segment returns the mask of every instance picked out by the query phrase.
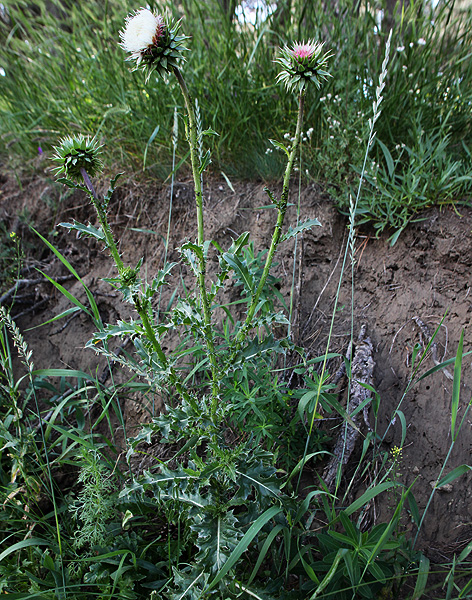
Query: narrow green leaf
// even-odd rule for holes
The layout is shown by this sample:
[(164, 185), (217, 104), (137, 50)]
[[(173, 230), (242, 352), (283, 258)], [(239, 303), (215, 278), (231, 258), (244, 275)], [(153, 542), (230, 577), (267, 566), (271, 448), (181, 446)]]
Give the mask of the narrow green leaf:
[(51, 243), (32, 227), (31, 226), (32, 231), (39, 237), (59, 259), (74, 276), (83, 284), (82, 280), (78, 274), (72, 266), (67, 260)]
[(155, 128), (147, 142), (144, 153), (143, 158), (143, 172), (145, 169), (148, 150), (158, 133), (160, 128), (160, 127), (159, 123)]
[(337, 553), (329, 570), (315, 591), (310, 597), (309, 600), (313, 600), (318, 597), (318, 596), (329, 583), (332, 578), (335, 574), (337, 570), (338, 566), (340, 562), (349, 551), (344, 548), (340, 548)]
[(381, 148), (385, 158), (389, 175), (391, 179), (394, 173), (394, 162), (390, 152), (387, 147), (383, 142), (381, 142), (379, 138), (375, 138), (377, 142)]
[(469, 580), (469, 581), (464, 587), (461, 591), (459, 595), (459, 599), (466, 598), (470, 598), (469, 594), (472, 590), (472, 579)]
[(440, 488), (449, 483), (450, 483), (459, 477), (472, 470), (472, 467), (466, 464), (462, 464), (452, 470), (449, 474), (444, 477), (437, 483), (436, 488)]
[(101, 228), (97, 228), (91, 225), (92, 224), (85, 225), (74, 220), (74, 223), (63, 222), (59, 223), (59, 226), (66, 228), (72, 231), (76, 231), (78, 233), (78, 237), (85, 235), (96, 239), (100, 241), (105, 241), (105, 234)]
[(225, 180), (228, 186), (233, 193), (235, 193), (234, 187), (233, 186), (227, 175), (222, 171), (221, 172), (221, 173)]
[(229, 571), (234, 567), (236, 563), (265, 524), (282, 511), (282, 508), (274, 506), (266, 510), (251, 526), (235, 548), (227, 561), (206, 589), (205, 592), (207, 592), (226, 576)]
[(232, 269), (236, 272), (243, 281), (247, 291), (251, 293), (254, 291), (254, 283), (250, 273), (246, 266), (242, 262), (236, 254), (224, 253), (222, 257), (224, 261), (228, 263)]
[(315, 226), (321, 226), (321, 223), (316, 219), (309, 219), (299, 225), (295, 228), (289, 227), (288, 231), (281, 237), (280, 242), (285, 241), (289, 239), (294, 237), (303, 231), (308, 230)]
[(360, 509), (372, 499), (381, 493), (397, 485), (396, 483), (392, 482), (383, 482), (368, 490), (360, 497), (356, 500), (348, 507), (344, 511), (346, 515), (350, 515)]
[(68, 377), (81, 378), (92, 382), (96, 381), (91, 375), (79, 370), (65, 369), (58, 369), (50, 368), (48, 369), (40, 369), (33, 371), (32, 375), (36, 377), (44, 376), (53, 377)]
[(425, 556), (422, 553), (419, 564), (418, 574), (413, 595), (413, 600), (419, 600), (424, 593), (429, 573), (430, 563), (429, 559)]
[(267, 553), (275, 538), (283, 528), (282, 524), (277, 526), (273, 528), (267, 537), (261, 550), (259, 554), (258, 559), (256, 563), (248, 581), (247, 580), (247, 585), (250, 585), (257, 573)]
[(420, 518), (419, 509), (416, 500), (413, 495), (411, 491), (409, 490), (406, 495), (407, 500), (409, 505), (411, 515), (416, 526), (419, 526), (420, 522)]
[(290, 157), (290, 153), (286, 147), (281, 143), (275, 140), (271, 139), (269, 139), (269, 141), (274, 147), (283, 151), (288, 156), (286, 157)]
[(27, 547), (34, 546), (44, 545), (49, 546), (51, 542), (38, 538), (30, 538), (16, 543), (9, 547), (0, 554), (0, 562), (5, 558), (11, 554), (20, 550)]
[(459, 563), (465, 560), (472, 551), (472, 540), (461, 553), (458, 559)]
[(30, 331), (43, 326), (45, 325), (66, 317), (83, 309), (77, 306), (67, 309), (59, 314), (45, 322), (31, 328), (26, 329), (26, 331)]
[(459, 342), (455, 360), (452, 397), (451, 408), (451, 436), (454, 441), (455, 439), (455, 434), (456, 422), (459, 404), (460, 394), (461, 372), (463, 346), (464, 330), (462, 330)]
[(66, 297), (74, 304), (82, 310), (87, 314), (92, 317), (92, 315), (88, 309), (67, 290), (60, 284), (43, 272), (38, 269), (39, 272), (51, 283)]

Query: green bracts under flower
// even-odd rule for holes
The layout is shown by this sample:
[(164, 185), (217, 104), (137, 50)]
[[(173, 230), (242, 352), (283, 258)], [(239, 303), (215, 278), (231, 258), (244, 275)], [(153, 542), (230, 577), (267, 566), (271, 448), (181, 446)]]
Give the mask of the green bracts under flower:
[(68, 136), (61, 140), (58, 146), (54, 147), (55, 153), (52, 159), (58, 166), (54, 169), (56, 176), (64, 173), (69, 179), (82, 181), (83, 176), (81, 172), (82, 167), (85, 170), (89, 177), (93, 177), (102, 170), (102, 163), (99, 157), (101, 147), (95, 139), (91, 139), (80, 134), (72, 136)]
[(328, 59), (332, 56), (332, 52), (322, 53), (324, 43), (317, 43), (311, 40), (306, 43), (294, 43), (291, 49), (287, 45), (280, 50), (280, 56), (276, 57), (276, 62), (284, 68), (277, 76), (277, 82), (283, 82), (288, 90), (302, 92), (311, 81), (319, 90), (322, 82), (328, 79), (331, 75), (326, 69)]

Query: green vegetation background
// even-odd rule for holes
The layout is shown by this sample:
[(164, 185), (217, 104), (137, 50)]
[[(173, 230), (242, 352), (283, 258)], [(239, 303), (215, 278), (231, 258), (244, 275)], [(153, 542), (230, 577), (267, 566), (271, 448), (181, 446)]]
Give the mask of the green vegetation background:
[[(297, 104), (275, 84), (277, 69), (274, 59), (279, 47), (294, 40), (322, 40), (334, 54), (329, 68), (334, 76), (321, 92), (309, 92), (302, 163), (303, 177), (323, 183), (342, 208), (347, 208), (351, 186), (362, 166), (369, 121), (388, 31), (393, 28), (392, 49), (382, 115), (376, 126), (377, 138), (367, 169), (368, 182), (357, 212), (363, 220), (372, 222), (379, 232), (388, 227), (398, 234), (420, 210), (433, 204), (466, 200), (471, 191), (470, 118), (472, 94), (470, 9), (458, 9), (453, 1), (440, 2), (433, 11), (430, 3), (414, 2), (389, 14), (381, 4), (345, 0), (324, 3), (280, 0), (272, 16), (253, 25), (240, 22), (233, 12), (234, 4), (216, 0), (150, 3), (151, 8), (166, 9), (182, 21), (182, 32), (191, 36), (185, 74), (191, 92), (198, 100), (205, 125), (220, 134), (207, 141), (212, 145), (213, 169), (230, 177), (274, 179), (281, 175), (285, 156), (270, 146), (268, 139), (282, 140), (296, 114)], [(170, 172), (174, 104), (184, 108), (174, 80), (167, 85), (155, 75), (146, 85), (140, 73), (133, 73), (119, 44), (119, 33), (127, 13), (140, 7), (124, 0), (72, 2), (64, 0), (21, 2), (5, 0), (0, 18), (0, 125), (2, 159), (13, 169), (28, 165), (40, 149), (49, 154), (60, 136), (78, 132), (98, 137), (105, 145), (110, 167), (144, 172), (164, 180)], [(181, 134), (179, 161), (187, 161), (186, 144)]]

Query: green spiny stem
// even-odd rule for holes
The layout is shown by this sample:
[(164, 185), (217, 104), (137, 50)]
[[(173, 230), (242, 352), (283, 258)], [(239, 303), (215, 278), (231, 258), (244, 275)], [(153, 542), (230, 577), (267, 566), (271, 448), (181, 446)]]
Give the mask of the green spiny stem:
[[(199, 162), (197, 144), (197, 131), (195, 114), (192, 101), (189, 92), (182, 74), (178, 68), (174, 67), (174, 73), (179, 83), (186, 106), (188, 117), (188, 124), (187, 139), (189, 144), (193, 177), (194, 181), (196, 206), (197, 208), (197, 227), (198, 231), (197, 236), (198, 245), (203, 249), (204, 237), (203, 204), (203, 199), (201, 179), (199, 169)], [(198, 277), (198, 282), (204, 315), (204, 321), (205, 325), (204, 329), (205, 341), (208, 349), (212, 375), (212, 396), (211, 413), (213, 420), (215, 417), (218, 403), (219, 387), (219, 382), (218, 371), (211, 324), (211, 311), (205, 284), (206, 265), (205, 258), (201, 257), (199, 260), (200, 265)]]
[[(118, 272), (121, 278), (125, 268), (120, 256), (109, 225), (106, 213), (97, 195), (86, 170), (82, 166), (81, 173), (85, 184), (90, 193), (91, 200), (97, 212), (98, 218), (106, 239), (106, 244), (115, 262)], [(168, 365), (168, 361), (156, 337), (145, 308), (142, 304), (137, 294), (133, 296), (133, 303), (142, 321), (146, 334), (162, 364), (166, 369)], [(178, 375), (172, 369), (171, 378), (176, 388), (179, 386)]]
[(299, 98), (299, 106), (295, 138), (288, 160), (284, 176), (282, 193), (281, 198), (278, 204), (278, 215), (271, 243), (260, 282), (250, 304), (245, 322), (238, 334), (236, 340), (239, 344), (244, 341), (252, 325), (252, 321), (269, 273), (280, 239), (288, 202), (289, 184), (292, 170), (300, 140), (302, 127), (305, 95), (305, 91), (301, 91)]
[[(159, 342), (156, 337), (145, 308), (141, 303), (139, 297), (133, 297), (133, 302), (138, 313), (141, 319), (147, 336), (164, 368), (168, 368), (169, 366), (168, 360)], [(172, 365), (169, 370), (169, 379), (176, 389), (178, 394), (186, 398), (188, 397), (188, 393), (183, 386), (181, 380)]]
[(147, 313), (146, 308), (142, 304), (139, 297), (137, 295), (133, 295), (133, 302), (138, 313), (142, 321), (147, 336), (158, 356), (160, 360), (164, 367), (168, 367), (168, 362), (166, 357), (156, 337), (153, 329), (150, 323)]
[(89, 191), (92, 202), (97, 212), (98, 218), (106, 239), (106, 244), (115, 262), (118, 271), (121, 277), (121, 275), (124, 269), (124, 265), (117, 248), (107, 219), (106, 213), (95, 191), (88, 174), (82, 166), (80, 170), (85, 184)]

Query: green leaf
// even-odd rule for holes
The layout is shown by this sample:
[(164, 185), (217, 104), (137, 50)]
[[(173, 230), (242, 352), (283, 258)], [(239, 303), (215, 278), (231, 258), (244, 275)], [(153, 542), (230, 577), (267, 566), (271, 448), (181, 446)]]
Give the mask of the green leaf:
[(452, 470), (449, 474), (444, 477), (436, 484), (436, 488), (440, 488), (453, 481), (459, 477), (463, 475), (472, 470), (472, 467), (466, 464), (462, 464)]
[(82, 186), (66, 178), (62, 177), (57, 179), (56, 178), (56, 182), (65, 185), (70, 188), (72, 189), (79, 188), (79, 190)]
[(201, 132), (200, 136), (206, 135), (210, 135), (219, 136), (219, 135), (216, 131), (211, 128), (209, 128)]
[(98, 307), (92, 294), (76, 271), (63, 255), (45, 238), (33, 228), (31, 228), (36, 235), (41, 239), (81, 284), (87, 296), (94, 316), (84, 307), (84, 305), (75, 300), (67, 290), (43, 273), (44, 276), (60, 291), (74, 303), (82, 308), (85, 312), (91, 316), (97, 328), (101, 329), (103, 327)]
[(237, 239), (233, 241), (229, 249), (228, 250), (228, 254), (233, 255), (238, 255), (241, 251), (248, 243), (250, 235), (250, 232), (243, 232)]
[(240, 259), (237, 255), (227, 252), (222, 255), (223, 260), (234, 270), (243, 282), (245, 288), (247, 292), (252, 294), (254, 291), (255, 284), (254, 280), (247, 267)]
[(460, 394), (461, 372), (463, 346), (464, 330), (462, 330), (459, 342), (455, 360), (452, 397), (451, 408), (451, 436), (454, 441), (455, 439), (455, 434), (456, 422), (459, 404)]
[(23, 549), (24, 548), (32, 546), (36, 546), (43, 545), (50, 546), (50, 542), (39, 538), (32, 538), (23, 540), (14, 544), (10, 546), (0, 554), (0, 562), (5, 558), (11, 554)]
[(384, 143), (379, 140), (381, 139), (376, 138), (376, 140), (382, 150), (383, 153), (387, 164), (387, 167), (390, 178), (392, 178), (394, 174), (394, 162), (390, 152), (387, 147)]
[(262, 548), (259, 553), (257, 561), (255, 565), (248, 581), (247, 580), (247, 585), (250, 585), (257, 573), (267, 553), (275, 538), (284, 527), (281, 525), (276, 525), (270, 532), (266, 539)]
[(276, 498), (280, 496), (280, 490), (278, 478), (275, 475), (276, 471), (274, 467), (264, 465), (261, 461), (254, 466), (248, 465), (245, 471), (235, 470), (236, 474), (239, 475), (238, 481), (239, 487), (237, 497), (247, 500), (252, 493), (253, 487), (259, 497), (269, 497)]
[(220, 171), (228, 186), (233, 193), (235, 193), (234, 187), (233, 186), (230, 180), (226, 174), (222, 171)]
[(43, 326), (47, 324), (49, 324), (62, 318), (64, 318), (81, 310), (81, 308), (77, 306), (67, 309), (59, 314), (45, 322), (31, 328), (26, 329), (26, 331), (30, 331)]
[(197, 532), (198, 536), (196, 541), (199, 551), (195, 558), (198, 564), (204, 564), (210, 572), (214, 574), (221, 569), (237, 545), (242, 533), (238, 531), (235, 525), (238, 521), (231, 511), (221, 514), (205, 514), (202, 520), (190, 526), (193, 531)]
[(318, 596), (329, 583), (335, 574), (337, 570), (338, 566), (340, 562), (345, 556), (349, 551), (344, 548), (340, 548), (337, 552), (332, 564), (328, 572), (315, 591), (310, 597), (309, 600), (313, 600), (318, 597)]
[(261, 514), (253, 524), (250, 527), (238, 544), (227, 561), (207, 587), (205, 591), (207, 592), (223, 579), (227, 574), (235, 565), (241, 556), (247, 549), (264, 525), (282, 511), (282, 508), (278, 507), (271, 507)]
[(386, 490), (396, 486), (397, 484), (393, 482), (384, 482), (379, 484), (368, 490), (363, 494), (348, 507), (344, 511), (346, 515), (350, 515), (360, 509), (367, 504), (370, 500)]
[(143, 172), (145, 169), (148, 150), (150, 146), (156, 137), (159, 131), (160, 127), (159, 123), (155, 128), (148, 140), (146, 144), (146, 145), (143, 157)]
[(199, 174), (201, 175), (211, 163), (211, 152), (209, 148), (203, 157), (202, 157), (199, 168)]
[(290, 227), (287, 232), (281, 237), (280, 242), (282, 242), (294, 237), (303, 231), (310, 229), (315, 226), (321, 226), (321, 223), (316, 219), (310, 219), (294, 228)]
[(460, 599), (469, 597), (469, 594), (472, 590), (472, 578), (464, 587), (461, 591), (458, 597)]
[(269, 139), (269, 141), (274, 147), (283, 151), (288, 156), (286, 157), (290, 157), (290, 153), (289, 151), (282, 143), (272, 139)]
[(66, 369), (52, 368), (46, 369), (41, 369), (33, 371), (32, 375), (36, 377), (46, 376), (49, 377), (70, 377), (84, 379), (88, 381), (94, 382), (96, 381), (91, 375), (79, 370)]
[(105, 236), (103, 231), (101, 228), (97, 228), (91, 225), (84, 225), (74, 220), (74, 223), (66, 223), (68, 222), (59, 223), (59, 225), (68, 229), (78, 232), (78, 237), (85, 235), (96, 239), (100, 241), (105, 241)]
[(39, 269), (37, 270), (49, 281), (67, 298), (74, 304), (90, 316), (92, 316), (90, 312), (87, 308), (60, 284)]
[(419, 600), (424, 593), (429, 573), (430, 563), (429, 559), (422, 554), (419, 563), (418, 574), (412, 598), (415, 600)]

